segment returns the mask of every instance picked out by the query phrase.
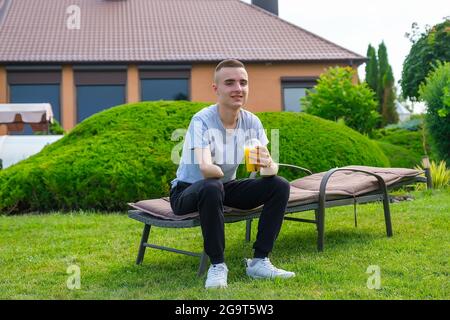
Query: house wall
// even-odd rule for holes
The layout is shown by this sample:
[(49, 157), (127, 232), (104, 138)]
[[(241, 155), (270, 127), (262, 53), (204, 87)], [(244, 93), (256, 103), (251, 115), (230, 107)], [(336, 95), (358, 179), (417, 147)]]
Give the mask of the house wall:
[(76, 105), (75, 94), (74, 73), (73, 69), (71, 65), (64, 65), (62, 69), (61, 98), (61, 123), (62, 127), (66, 130), (72, 129), (75, 125), (76, 119)]
[[(250, 86), (249, 97), (247, 104), (247, 109), (254, 112), (265, 111), (283, 111), (283, 99), (281, 83), (281, 78), (317, 78), (327, 68), (337, 65), (344, 66), (343, 64), (323, 63), (312, 63), (247, 63), (246, 67), (249, 74), (249, 82)], [(61, 124), (65, 130), (71, 130), (76, 124), (77, 113), (76, 106), (76, 91), (73, 66), (69, 65), (62, 65), (61, 88)], [(201, 63), (192, 65), (190, 80), (190, 96), (192, 101), (215, 102), (216, 98), (212, 86), (214, 71), (216, 64)], [(128, 66), (127, 72), (126, 99), (128, 103), (140, 101), (140, 79), (138, 66), (133, 64)], [(9, 103), (8, 92), (7, 73), (4, 66), (0, 66), (0, 103)], [(0, 135), (6, 134), (6, 126), (0, 125)], [(358, 79), (356, 74), (353, 82), (357, 83)]]
[(7, 74), (6, 70), (4, 66), (0, 66), (0, 103), (6, 103), (8, 102), (7, 91)]
[[(247, 104), (247, 109), (253, 112), (266, 111), (283, 111), (283, 101), (281, 83), (281, 78), (288, 77), (294, 77), (317, 78), (324, 72), (326, 68), (338, 65), (345, 66), (342, 64), (320, 63), (272, 63), (250, 64), (245, 64), (249, 75), (249, 96)], [(193, 101), (215, 102), (216, 98), (212, 88), (213, 77), (215, 64), (196, 64), (192, 66), (191, 81), (191, 96)], [(356, 74), (354, 78), (355, 83), (359, 80)]]
[(127, 83), (126, 87), (127, 93), (127, 102), (130, 103), (135, 102), (139, 102), (140, 100), (140, 83), (138, 66), (136, 65), (129, 65), (127, 71)]
[[(0, 66), (0, 103), (7, 103), (9, 99), (8, 100), (7, 91), (8, 87), (7, 82), (7, 75), (6, 70), (4, 66)], [(6, 125), (1, 125), (0, 123), (0, 135), (4, 135), (7, 134), (7, 129)]]

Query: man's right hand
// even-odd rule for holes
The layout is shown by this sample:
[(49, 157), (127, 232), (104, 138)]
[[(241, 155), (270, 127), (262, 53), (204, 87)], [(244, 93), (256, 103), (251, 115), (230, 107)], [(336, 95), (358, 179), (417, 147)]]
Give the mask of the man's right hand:
[(210, 150), (208, 146), (207, 148), (195, 148), (194, 151), (195, 157), (204, 178), (221, 178), (225, 175), (224, 174), (220, 167), (212, 163), (212, 158)]

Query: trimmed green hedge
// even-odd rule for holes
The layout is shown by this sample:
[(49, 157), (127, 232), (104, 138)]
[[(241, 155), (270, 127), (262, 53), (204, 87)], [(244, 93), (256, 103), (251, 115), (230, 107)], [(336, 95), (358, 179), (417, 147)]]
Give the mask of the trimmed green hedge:
[(421, 165), (421, 156), (414, 152), (403, 147), (385, 142), (381, 141), (377, 141), (377, 143), (384, 153), (388, 158), (392, 167), (407, 168), (413, 168), (417, 165)]
[[(419, 156), (420, 158), (424, 154), (422, 138), (422, 131), (412, 131), (401, 129), (394, 129), (392, 130), (388, 130), (380, 131), (381, 135), (377, 140), (388, 143), (398, 146), (402, 147)], [(428, 147), (428, 154), (430, 151)]]
[[(344, 125), (303, 113), (277, 112), (263, 112), (257, 114), (263, 124), (264, 128), (268, 130), (268, 139), (272, 140), (270, 136), (270, 129), (279, 129), (280, 137), (280, 163), (286, 163), (295, 164), (309, 169), (315, 172), (327, 171), (331, 168), (352, 165), (389, 166), (390, 164), (388, 159), (376, 143), (352, 129)], [(289, 179), (294, 177), (291, 173), (295, 172), (291, 169), (280, 171), (280, 174)]]
[[(421, 163), (421, 160), (425, 153), (423, 145), (423, 133), (421, 128), (417, 131), (412, 131), (399, 128), (393, 129), (383, 129), (377, 130), (376, 135), (377, 142), (380, 142), (380, 146), (390, 161), (392, 166), (410, 167), (411, 168)], [(425, 131), (425, 141), (426, 153), (430, 159), (435, 161), (440, 159), (430, 146), (431, 137), (427, 131)], [(401, 149), (395, 148), (400, 147)]]
[[(169, 193), (169, 182), (174, 178), (177, 167), (171, 160), (171, 152), (174, 146), (179, 145), (181, 141), (172, 141), (171, 136), (175, 129), (182, 128), (186, 129), (193, 114), (209, 104), (182, 101), (174, 102), (161, 101), (159, 102), (144, 102), (114, 107), (96, 114), (79, 124), (67, 135), (53, 144), (47, 146), (39, 153), (0, 172), (0, 212), (8, 214), (24, 213), (33, 211), (46, 212), (53, 210), (61, 211), (83, 209), (92, 209), (109, 211), (124, 210), (128, 208), (126, 203), (144, 199), (165, 196)], [(375, 142), (344, 126), (306, 114), (273, 112), (258, 114), (267, 129), (279, 129), (281, 150), (280, 155), (281, 162), (297, 164), (311, 169), (315, 172), (326, 170), (333, 167), (354, 164), (361, 164), (377, 166), (388, 166), (389, 162)], [(287, 178), (291, 174), (286, 172)]]

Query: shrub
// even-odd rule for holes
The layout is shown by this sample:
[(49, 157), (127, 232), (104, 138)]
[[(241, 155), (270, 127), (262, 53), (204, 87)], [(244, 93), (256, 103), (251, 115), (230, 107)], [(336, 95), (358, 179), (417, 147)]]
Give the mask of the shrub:
[[(422, 131), (412, 131), (400, 129), (395, 129), (393, 130), (380, 130), (380, 134), (377, 140), (407, 149), (411, 153), (417, 156), (419, 160), (425, 153), (423, 146)], [(429, 151), (429, 148), (426, 149)]]
[[(65, 130), (62, 127), (59, 122), (55, 119), (53, 119), (49, 126), (49, 134), (55, 135), (62, 135), (66, 134)], [(36, 135), (47, 135), (48, 133), (45, 131), (37, 131), (33, 133)]]
[[(435, 161), (431, 161), (430, 166), (430, 172), (432, 179), (432, 184), (434, 189), (444, 189), (449, 187), (450, 185), (450, 170), (448, 169), (447, 169), (445, 161), (440, 161), (439, 165)], [(423, 167), (417, 165), (415, 169), (423, 171)], [(417, 188), (420, 189), (424, 189), (424, 184), (420, 184), (421, 186)]]
[[(431, 147), (430, 144), (431, 137), (427, 129), (423, 124), (423, 115), (415, 115), (411, 120), (392, 126), (390, 126), (380, 129), (372, 131), (372, 138), (378, 140), (379, 142), (383, 142), (402, 147), (408, 150), (408, 153), (413, 156), (414, 159), (419, 159), (424, 155), (428, 155), (433, 160), (439, 159), (438, 157)], [(392, 162), (390, 155), (386, 154), (390, 160)], [(386, 153), (386, 150), (382, 150)]]
[[(390, 164), (387, 158), (376, 143), (344, 125), (342, 125), (303, 113), (262, 112), (257, 114), (264, 126), (268, 131), (268, 137), (271, 141), (270, 135), (271, 129), (280, 129), (280, 162), (294, 164), (307, 168), (315, 172), (325, 171), (335, 167), (340, 167), (352, 164), (362, 164), (374, 166), (389, 166)], [(279, 173), (285, 176), (284, 172), (289, 180), (292, 176), (286, 172), (296, 172), (291, 170), (283, 170)], [(268, 146), (270, 151), (271, 145)]]
[[(144, 102), (114, 107), (93, 115), (75, 127), (72, 131), (56, 142), (47, 146), (39, 153), (0, 172), (0, 213), (21, 213), (37, 211), (92, 209), (110, 211), (124, 210), (128, 208), (126, 203), (156, 197), (167, 196), (169, 192), (169, 182), (174, 179), (177, 167), (171, 160), (172, 148), (182, 146), (182, 140), (172, 141), (171, 136), (177, 128), (187, 128), (192, 115), (208, 104), (182, 101), (173, 102), (161, 101), (159, 102)], [(389, 162), (377, 145), (372, 141), (347, 127), (306, 114), (266, 112), (258, 114), (267, 129), (279, 129), (280, 153), (281, 162), (293, 163), (309, 168), (316, 172), (339, 166), (354, 164), (380, 166), (388, 166)], [(287, 177), (294, 177), (293, 172), (284, 171)], [(268, 136), (271, 140), (270, 130)]]
[(440, 159), (450, 162), (450, 62), (438, 63), (434, 71), (430, 73), (426, 79), (426, 83), (420, 87), (420, 97), (425, 101), (427, 106), (426, 121), (426, 125), (432, 138), (432, 142)]
[(344, 68), (339, 67), (329, 69), (321, 75), (316, 86), (313, 91), (309, 91), (307, 95), (302, 100), (302, 104), (306, 107), (305, 111), (310, 114), (318, 116), (325, 119), (336, 121), (342, 118), (348, 126), (362, 133), (370, 133), (380, 119), (380, 115), (377, 112), (377, 103), (375, 99), (375, 93), (368, 87), (367, 83), (357, 84), (353, 84), (352, 80), (356, 71), (349, 67)]
[(414, 152), (403, 147), (386, 142), (381, 141), (377, 141), (378, 146), (380, 147), (389, 160), (391, 167), (406, 168), (413, 168), (420, 163), (421, 159), (421, 155)]
[(66, 133), (65, 131), (60, 124), (56, 119), (53, 119), (53, 121), (50, 126), (50, 132), (53, 134), (58, 135), (62, 135)]

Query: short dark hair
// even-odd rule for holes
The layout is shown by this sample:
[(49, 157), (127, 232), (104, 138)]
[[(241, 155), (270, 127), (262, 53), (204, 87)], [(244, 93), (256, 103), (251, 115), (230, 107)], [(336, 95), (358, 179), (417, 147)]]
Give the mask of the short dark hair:
[(217, 66), (216, 65), (215, 72), (217, 72), (223, 68), (229, 67), (236, 68), (244, 68), (245, 70), (245, 66), (241, 61), (233, 59), (222, 60)]
[(217, 66), (216, 66), (214, 74), (214, 80), (216, 83), (216, 76), (217, 72), (221, 70), (223, 68), (244, 68), (245, 70), (245, 66), (241, 61), (234, 59), (229, 59), (221, 61)]

